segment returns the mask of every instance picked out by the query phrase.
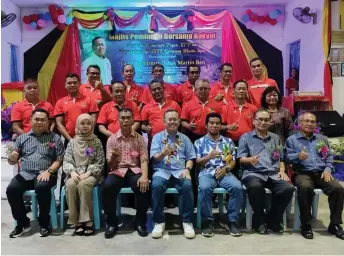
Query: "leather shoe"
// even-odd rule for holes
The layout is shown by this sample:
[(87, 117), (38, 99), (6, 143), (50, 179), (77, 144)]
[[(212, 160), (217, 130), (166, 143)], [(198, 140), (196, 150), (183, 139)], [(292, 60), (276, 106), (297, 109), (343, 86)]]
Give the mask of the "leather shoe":
[(301, 232), (301, 234), (304, 238), (309, 239), (313, 239), (313, 233), (311, 229), (302, 229)]
[(113, 238), (116, 233), (118, 229), (117, 227), (113, 226), (107, 226), (105, 230), (105, 231), (104, 235), (106, 239), (108, 239)]
[(256, 232), (260, 234), (267, 234), (268, 233), (267, 230), (266, 225), (262, 224), (263, 225), (259, 225), (256, 229)]
[(139, 235), (139, 236), (144, 237), (148, 236), (149, 233), (148, 232), (145, 225), (141, 225), (143, 226), (136, 226), (136, 229)]
[(344, 232), (342, 227), (338, 224), (330, 224), (328, 228), (328, 232), (334, 235), (338, 238), (344, 240)]
[(40, 237), (46, 237), (50, 235), (51, 231), (50, 227), (46, 228), (44, 228), (40, 227)]

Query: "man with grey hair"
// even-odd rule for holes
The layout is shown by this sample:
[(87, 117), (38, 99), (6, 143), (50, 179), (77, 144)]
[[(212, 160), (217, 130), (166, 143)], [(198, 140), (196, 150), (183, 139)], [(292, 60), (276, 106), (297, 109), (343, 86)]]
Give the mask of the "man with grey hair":
[(188, 131), (189, 138), (193, 142), (207, 134), (207, 130), (205, 124), (205, 120), (207, 115), (212, 112), (216, 112), (221, 114), (222, 107), (220, 102), (213, 100), (209, 99), (210, 89), (210, 84), (208, 79), (203, 78), (197, 80), (195, 84), (195, 97), (190, 101), (183, 105), (181, 117), (182, 121), (182, 127)]

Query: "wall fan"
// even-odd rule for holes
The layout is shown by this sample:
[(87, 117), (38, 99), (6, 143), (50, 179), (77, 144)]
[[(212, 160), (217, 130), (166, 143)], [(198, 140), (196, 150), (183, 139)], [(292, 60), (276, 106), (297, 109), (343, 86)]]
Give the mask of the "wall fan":
[(13, 22), (16, 18), (16, 15), (13, 13), (7, 14), (3, 11), (1, 11), (1, 28), (3, 28), (7, 26)]
[(300, 8), (296, 8), (293, 10), (293, 14), (296, 19), (303, 23), (309, 23), (312, 19), (313, 17), (313, 24), (316, 24), (317, 22), (317, 14), (315, 13), (311, 13), (309, 7), (302, 8), (298, 7)]

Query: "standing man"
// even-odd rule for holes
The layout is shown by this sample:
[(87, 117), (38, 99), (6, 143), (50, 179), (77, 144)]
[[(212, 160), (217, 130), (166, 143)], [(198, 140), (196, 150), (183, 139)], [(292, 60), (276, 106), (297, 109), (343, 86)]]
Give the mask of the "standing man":
[(229, 103), (234, 100), (233, 91), (233, 86), (231, 80), (233, 69), (233, 67), (231, 63), (225, 63), (220, 66), (220, 72), (221, 70), (220, 77), (221, 75), (220, 81), (217, 82), (211, 85), (211, 90), (209, 98), (221, 102), (225, 105)]
[[(177, 101), (176, 92), (176, 86), (167, 83), (163, 81), (164, 74), (164, 66), (161, 64), (156, 64), (152, 66), (152, 73), (153, 79), (157, 79), (162, 81), (164, 89), (164, 95), (167, 100)], [(151, 94), (149, 86), (144, 89), (142, 97), (142, 104), (146, 105), (154, 102), (154, 100)]]
[(157, 79), (153, 79), (149, 84), (149, 88), (154, 101), (144, 106), (141, 113), (142, 123), (141, 129), (145, 132), (150, 136), (153, 136), (158, 133), (165, 129), (165, 125), (163, 119), (164, 114), (167, 110), (172, 109), (176, 111), (180, 114), (181, 110), (178, 104), (174, 101), (166, 99), (164, 95), (164, 91), (163, 82)]
[(130, 64), (127, 64), (123, 66), (122, 70), (122, 74), (124, 79), (123, 83), (125, 84), (126, 88), (126, 98), (127, 100), (131, 100), (135, 102), (141, 111), (141, 104), (142, 98), (143, 88), (137, 85), (134, 81), (135, 71), (134, 67)]
[(222, 129), (226, 131), (226, 136), (232, 139), (235, 145), (238, 146), (239, 138), (244, 134), (253, 130), (254, 129), (253, 120), (253, 114), (257, 111), (257, 107), (251, 104), (246, 101), (248, 92), (248, 87), (247, 83), (243, 80), (239, 80), (234, 83), (233, 87), (235, 100), (223, 107), (222, 112), (223, 125)]
[(126, 187), (130, 186), (135, 193), (137, 205), (136, 218), (136, 230), (140, 236), (147, 236), (146, 223), (146, 217), (149, 204), (149, 199), (148, 160), (147, 146), (142, 136), (132, 130), (134, 120), (132, 110), (124, 108), (119, 111), (120, 130), (114, 134), (108, 139), (106, 151), (106, 156), (110, 172), (107, 176), (104, 182), (103, 194), (104, 206), (104, 212), (106, 216), (106, 221), (105, 238), (112, 238), (118, 230), (118, 222), (116, 214), (116, 199), (122, 187)]
[(20, 171), (11, 181), (6, 191), (7, 196), (12, 212), (13, 217), (17, 222), (15, 229), (10, 233), (10, 238), (18, 237), (31, 230), (30, 219), (26, 216), (26, 212), (23, 199), (23, 195), (26, 190), (35, 189), (39, 207), (39, 216), (40, 236), (45, 237), (50, 235), (50, 220), (51, 188), (56, 185), (57, 179), (56, 174), (62, 163), (64, 151), (63, 143), (58, 135), (49, 131), (49, 113), (43, 109), (36, 109), (32, 111), (31, 125), (32, 129), (28, 132), (19, 136), (16, 140), (14, 149), (9, 156), (8, 161), (10, 165), (16, 165), (19, 159)]
[(244, 192), (241, 183), (231, 172), (235, 167), (236, 153), (235, 146), (231, 140), (220, 135), (221, 123), (222, 125), (221, 115), (217, 113), (211, 113), (206, 116), (206, 125), (208, 134), (201, 138), (196, 140), (195, 144), (196, 156), (197, 156), (196, 163), (200, 168), (200, 172), (198, 177), (199, 183), (199, 201), (201, 206), (202, 228), (202, 235), (208, 237), (213, 236), (213, 225), (212, 206), (213, 190), (218, 186), (225, 189), (229, 192), (230, 196), (228, 203), (228, 208), (227, 212), (228, 218), (228, 227), (232, 236), (241, 236), (241, 233), (239, 229), (239, 215), (242, 203)]
[(133, 131), (138, 131), (140, 127), (141, 117), (137, 105), (132, 101), (126, 100), (125, 96), (126, 92), (126, 86), (121, 82), (114, 82), (110, 87), (111, 94), (113, 99), (112, 101), (105, 104), (101, 109), (97, 121), (98, 126), (99, 124), (99, 131), (103, 134), (108, 138), (114, 134), (119, 130), (120, 126), (118, 118), (118, 113), (121, 109), (126, 108), (131, 109), (134, 115), (134, 122), (132, 127)]
[[(250, 204), (253, 210), (253, 223), (254, 227), (259, 234), (267, 234), (267, 229), (266, 225), (274, 232), (283, 232), (283, 226), (282, 222), (284, 213), (288, 205), (292, 198), (294, 191), (294, 187), (288, 183), (289, 179), (285, 171), (285, 166), (283, 160), (283, 147), (279, 137), (275, 134), (268, 132), (269, 125), (271, 120), (270, 114), (264, 109), (260, 109), (254, 115), (254, 120), (255, 130), (245, 134), (240, 138), (238, 152), (238, 156), (243, 171), (242, 182), (245, 185)], [(272, 193), (271, 209), (266, 217), (265, 215), (265, 188), (271, 189)]]
[(111, 64), (109, 60), (105, 56), (106, 48), (106, 44), (104, 38), (100, 37), (95, 37), (92, 41), (92, 50), (93, 52), (90, 57), (83, 61), (81, 69), (82, 81), (83, 84), (88, 82), (88, 78), (86, 75), (87, 71), (86, 73), (87, 68), (91, 65), (96, 65), (100, 67), (101, 73), (101, 81), (106, 85), (107, 85), (111, 84), (112, 78)]
[(69, 95), (59, 100), (58, 100), (55, 106), (54, 113), (56, 119), (57, 129), (65, 139), (65, 146), (69, 141), (69, 140), (75, 136), (75, 132), (76, 122), (79, 115), (86, 113), (90, 114), (95, 124), (97, 118), (98, 108), (96, 102), (89, 97), (87, 97), (79, 91), (80, 87), (80, 81), (78, 75), (73, 73), (71, 74), (67, 74), (66, 78), (65, 87)]
[(294, 172), (293, 181), (297, 189), (298, 202), (300, 211), (301, 229), (301, 235), (307, 239), (313, 239), (313, 234), (311, 226), (311, 214), (310, 212), (314, 195), (314, 188), (320, 188), (328, 197), (330, 212), (330, 224), (328, 228), (328, 232), (334, 235), (338, 238), (344, 240), (344, 232), (340, 224), (342, 224), (342, 216), (344, 200), (344, 188), (333, 178), (331, 174), (334, 170), (333, 161), (333, 156), (327, 138), (319, 134), (314, 133), (317, 124), (315, 114), (305, 112), (301, 115), (298, 121), (302, 131), (289, 137), (286, 141), (286, 148), (287, 160), (292, 163)]
[(89, 65), (86, 74), (88, 78), (88, 82), (80, 86), (80, 92), (94, 100), (97, 104), (99, 108), (105, 103), (111, 101), (112, 99), (110, 95), (110, 93), (109, 86), (104, 86), (102, 82), (100, 77), (101, 71), (99, 66), (97, 65)]
[(259, 58), (255, 58), (250, 61), (250, 66), (253, 77), (249, 80), (247, 81), (249, 88), (249, 97), (250, 103), (254, 105), (258, 108), (262, 107), (261, 106), (261, 97), (266, 87), (271, 86), (278, 88), (276, 81), (267, 77), (264, 73), (264, 69), (265, 67), (261, 59)]
[(195, 84), (195, 97), (190, 101), (184, 105), (183, 105), (181, 118), (182, 120), (182, 127), (188, 131), (189, 131), (189, 137), (192, 142), (194, 142), (198, 139), (207, 134), (207, 130), (205, 126), (205, 120), (208, 113), (214, 112), (221, 113), (222, 103), (209, 99), (209, 95), (210, 89), (209, 80), (205, 79), (198, 79)]
[(36, 109), (40, 108), (44, 109), (48, 112), (51, 119), (50, 122), (50, 132), (54, 131), (55, 127), (55, 122), (53, 112), (53, 106), (48, 102), (42, 101), (41, 102), (39, 98), (40, 90), (37, 80), (29, 78), (24, 81), (24, 100), (15, 104), (12, 110), (11, 115), (11, 120), (13, 132), (18, 136), (27, 132), (31, 131), (31, 120), (32, 112)]
[(183, 134), (178, 132), (178, 128), (180, 123), (179, 113), (171, 109), (165, 112), (164, 117), (165, 130), (155, 135), (152, 142), (150, 153), (153, 164), (152, 196), (153, 212), (153, 221), (155, 224), (152, 234), (152, 238), (161, 238), (165, 229), (164, 208), (164, 195), (170, 184), (177, 189), (180, 195), (184, 234), (186, 238), (190, 239), (195, 237), (195, 233), (192, 222), (193, 210), (193, 192), (190, 172), (193, 166), (193, 161), (196, 157), (194, 148), (188, 137)]
[(177, 102), (182, 106), (186, 103), (190, 101), (194, 96), (195, 90), (195, 84), (197, 80), (198, 80), (200, 76), (201, 68), (199, 65), (193, 64), (189, 64), (191, 65), (188, 65), (186, 70), (188, 78), (188, 80), (183, 84), (176, 89), (177, 95)]

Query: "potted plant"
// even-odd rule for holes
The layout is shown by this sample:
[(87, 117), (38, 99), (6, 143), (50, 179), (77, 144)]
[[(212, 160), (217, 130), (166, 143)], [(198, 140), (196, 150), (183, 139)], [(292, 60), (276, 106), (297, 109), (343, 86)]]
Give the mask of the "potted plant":
[(334, 161), (335, 171), (333, 174), (334, 177), (340, 181), (344, 181), (344, 136), (339, 139), (338, 143), (334, 143), (336, 144), (330, 142), (330, 147), (334, 155)]

